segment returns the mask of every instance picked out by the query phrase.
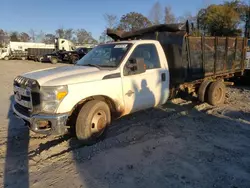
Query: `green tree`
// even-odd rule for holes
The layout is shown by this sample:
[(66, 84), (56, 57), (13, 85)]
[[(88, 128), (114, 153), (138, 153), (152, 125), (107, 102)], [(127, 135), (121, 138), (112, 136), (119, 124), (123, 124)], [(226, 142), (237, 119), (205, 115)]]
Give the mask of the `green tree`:
[(74, 33), (76, 33), (77, 41), (79, 44), (89, 43), (91, 44), (95, 44), (98, 42), (93, 38), (91, 33), (86, 31), (85, 29), (79, 29)]
[(232, 0), (234, 1), (227, 1), (226, 0), (225, 5), (229, 6), (235, 10), (239, 15), (240, 19), (244, 24), (244, 29), (245, 37), (248, 37), (249, 39), (250, 35), (249, 33), (250, 27), (250, 6), (245, 3), (245, 2), (237, 0)]
[(139, 13), (133, 12), (131, 12), (127, 14), (122, 16), (119, 24), (118, 29), (126, 31), (132, 31), (148, 27), (152, 25), (152, 23), (146, 17)]
[(226, 4), (222, 4), (224, 5), (211, 5), (205, 9), (201, 9), (198, 14), (197, 22), (198, 28), (199, 28), (205, 33), (203, 34), (208, 34), (214, 36), (232, 36), (239, 35), (240, 33), (240, 29), (239, 31), (238, 27), (240, 23), (240, 16), (239, 14), (233, 7)]

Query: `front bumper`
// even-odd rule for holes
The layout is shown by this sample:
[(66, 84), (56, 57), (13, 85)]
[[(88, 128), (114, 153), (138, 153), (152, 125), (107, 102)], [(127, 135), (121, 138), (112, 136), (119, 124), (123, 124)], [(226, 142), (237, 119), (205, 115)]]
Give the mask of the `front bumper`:
[[(28, 123), (31, 130), (36, 133), (43, 134), (61, 135), (66, 133), (67, 131), (67, 127), (66, 127), (68, 116), (68, 114), (60, 114), (48, 115), (40, 114), (28, 116), (28, 115), (23, 113), (17, 108), (16, 108), (14, 104), (12, 107), (14, 113), (18, 118), (22, 119)], [(49, 122), (49, 127), (45, 129), (38, 124), (38, 122), (45, 121), (46, 121)]]

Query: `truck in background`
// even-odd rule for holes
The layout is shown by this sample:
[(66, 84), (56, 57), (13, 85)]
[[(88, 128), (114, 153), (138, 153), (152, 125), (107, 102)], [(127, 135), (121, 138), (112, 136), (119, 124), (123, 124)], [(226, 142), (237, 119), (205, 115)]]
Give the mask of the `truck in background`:
[(168, 100), (177, 96), (179, 92), (196, 93), (200, 102), (206, 102), (212, 105), (219, 105), (224, 104), (227, 84), (224, 80), (231, 77), (244, 75), (246, 48), (246, 39), (238, 37), (195, 37), (189, 36), (188, 24), (168, 24), (158, 25), (132, 32), (119, 32), (108, 29), (107, 34), (117, 42), (99, 45), (90, 51), (73, 66), (67, 66), (34, 71), (17, 76), (14, 80), (14, 91), (15, 101), (13, 105), (13, 112), (27, 123), (32, 131), (41, 134), (63, 134), (70, 130), (74, 132), (77, 138), (87, 144), (93, 144), (104, 135), (112, 120), (142, 110), (165, 104)]
[(54, 52), (50, 54), (46, 54), (47, 59), (53, 64), (55, 64), (59, 62), (66, 62), (64, 61), (71, 63), (69, 64), (74, 64), (80, 59), (88, 53), (92, 48), (87, 48), (79, 47), (72, 51), (60, 51)]
[(4, 60), (15, 59), (21, 59), (26, 60), (24, 59), (37, 60), (42, 60), (43, 55), (54, 52), (59, 51), (71, 51), (76, 49), (75, 45), (70, 41), (65, 39), (60, 38), (56, 38), (54, 44), (37, 43), (29, 42), (13, 42), (11, 41), (6, 48), (2, 48), (0, 52), (0, 59), (6, 59)]
[(47, 54), (56, 54), (61, 51), (70, 51), (75, 49), (76, 48), (74, 44), (70, 41), (66, 39), (60, 38), (56, 38), (54, 42), (54, 44), (50, 44), (51, 48), (28, 48), (28, 58), (31, 60), (39, 61), (40, 62), (45, 61), (45, 57), (43, 57)]
[[(77, 46), (73, 46), (72, 45), (71, 50), (67, 50), (59, 48), (59, 50), (57, 50), (51, 53), (47, 54), (46, 54), (42, 57), (42, 61), (49, 61), (53, 64), (55, 64), (59, 62), (68, 62), (72, 64), (74, 64), (80, 59), (84, 56), (96, 45), (90, 44), (84, 44), (86, 45)], [(60, 42), (59, 43), (60, 45)]]
[(24, 60), (28, 58), (28, 49), (31, 48), (41, 48), (52, 49), (53, 47), (53, 45), (51, 45), (43, 43), (24, 42), (14, 42), (10, 41), (6, 48), (2, 49), (2, 50), (0, 53), (0, 59), (10, 60), (11, 59), (20, 59)]

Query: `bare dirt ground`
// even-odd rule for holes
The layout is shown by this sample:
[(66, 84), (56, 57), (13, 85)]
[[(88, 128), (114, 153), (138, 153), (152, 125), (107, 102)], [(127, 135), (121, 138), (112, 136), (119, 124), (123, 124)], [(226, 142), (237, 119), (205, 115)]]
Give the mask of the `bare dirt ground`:
[(28, 130), (21, 121), (13, 116), (10, 107), (13, 80), (16, 75), (32, 70), (54, 66), (55, 65), (18, 61), (0, 61), (1, 68), (0, 73), (1, 84), (0, 131), (0, 185), (4, 187), (80, 187), (84, 188), (107, 187), (123, 188), (146, 187), (174, 187), (199, 188), (224, 187), (237, 188), (250, 187), (250, 87), (236, 86), (227, 89), (227, 98), (225, 106), (213, 107), (205, 103), (201, 104), (182, 99), (176, 99), (161, 107), (140, 112), (115, 121), (108, 131), (106, 139), (92, 146), (84, 146), (71, 136), (39, 138)]

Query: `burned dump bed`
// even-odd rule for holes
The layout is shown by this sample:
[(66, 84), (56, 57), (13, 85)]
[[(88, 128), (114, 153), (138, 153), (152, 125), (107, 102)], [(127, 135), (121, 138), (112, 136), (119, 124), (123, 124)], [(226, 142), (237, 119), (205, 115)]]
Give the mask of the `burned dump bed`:
[(51, 53), (55, 51), (55, 49), (45, 48), (28, 48), (28, 59), (32, 60), (36, 60), (38, 58), (43, 56), (43, 55)]
[(183, 24), (166, 24), (158, 25), (132, 32), (121, 32), (108, 29), (107, 34), (115, 40), (124, 40), (145, 39), (158, 40), (164, 49), (168, 62), (170, 74), (170, 82), (172, 86), (187, 83), (201, 81), (205, 78), (208, 77), (228, 76), (237, 73), (242, 74), (244, 70), (244, 66), (246, 39), (238, 37), (239, 38), (227, 37), (194, 37), (190, 36), (189, 27), (188, 23)]

